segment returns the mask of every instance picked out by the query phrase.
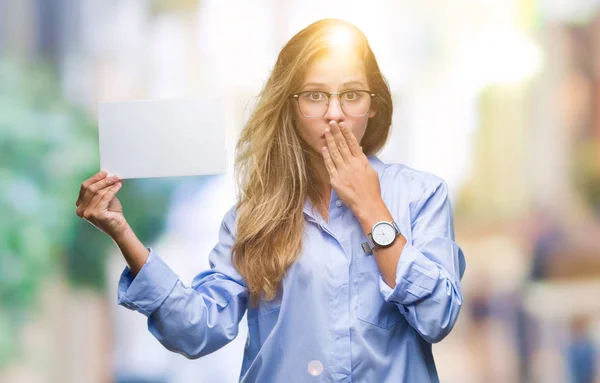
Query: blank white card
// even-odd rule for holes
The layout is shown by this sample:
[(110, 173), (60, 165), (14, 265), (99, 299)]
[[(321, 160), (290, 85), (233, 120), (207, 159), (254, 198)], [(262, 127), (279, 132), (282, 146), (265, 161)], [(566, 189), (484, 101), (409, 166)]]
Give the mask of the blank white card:
[(98, 114), (100, 166), (110, 174), (115, 174), (124, 179), (129, 178), (167, 177), (218, 174), (224, 174), (226, 170), (226, 155), (223, 105), (219, 99), (201, 99), (173, 100), (142, 100), (98, 103)]

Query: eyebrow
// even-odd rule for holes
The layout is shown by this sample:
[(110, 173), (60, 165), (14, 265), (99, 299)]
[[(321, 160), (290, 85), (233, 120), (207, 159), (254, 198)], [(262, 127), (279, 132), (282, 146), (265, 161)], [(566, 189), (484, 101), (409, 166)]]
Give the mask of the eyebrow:
[[(327, 84), (324, 83), (310, 82), (305, 84), (302, 86), (302, 90), (308, 87), (321, 88), (327, 88)], [(366, 83), (365, 85), (362, 81), (350, 81), (342, 84), (342, 88), (346, 88), (351, 86), (355, 86), (366, 87)]]

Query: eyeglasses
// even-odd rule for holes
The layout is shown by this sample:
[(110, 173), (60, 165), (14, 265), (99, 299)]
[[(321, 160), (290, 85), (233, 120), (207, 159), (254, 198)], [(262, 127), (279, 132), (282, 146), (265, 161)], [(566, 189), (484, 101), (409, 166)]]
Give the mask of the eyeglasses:
[(374, 93), (367, 90), (349, 90), (338, 93), (331, 93), (323, 91), (303, 91), (293, 94), (292, 97), (298, 102), (299, 110), (304, 117), (311, 118), (321, 117), (326, 114), (329, 104), (330, 98), (335, 95), (340, 101), (341, 108), (345, 115), (356, 117), (360, 117), (369, 113), (372, 98), (378, 96)]

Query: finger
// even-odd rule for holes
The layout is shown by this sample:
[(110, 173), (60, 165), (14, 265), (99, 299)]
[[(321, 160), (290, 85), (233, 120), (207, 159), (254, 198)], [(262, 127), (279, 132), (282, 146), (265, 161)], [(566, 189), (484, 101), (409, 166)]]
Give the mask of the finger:
[(106, 188), (111, 186), (119, 180), (119, 176), (113, 176), (105, 178), (87, 187), (87, 189), (83, 196), (79, 202), (85, 204), (92, 200), (96, 193)]
[(337, 170), (332, 159), (329, 151), (327, 147), (324, 146), (322, 149), (323, 156), (325, 164), (327, 170), (330, 175), (330, 179), (337, 176)]
[(331, 121), (329, 125), (330, 125), (330, 130), (340, 153), (342, 158), (348, 163), (352, 155), (349, 148), (347, 142), (346, 144), (346, 139), (340, 129), (340, 127), (336, 121)]
[(105, 210), (108, 206), (110, 199), (104, 203), (106, 197), (112, 190), (116, 188), (118, 192), (121, 186), (121, 182), (117, 182), (117, 183), (107, 187), (96, 193), (93, 198), (88, 205), (90, 210), (99, 212), (100, 211)]
[(106, 177), (107, 173), (104, 169), (102, 170), (86, 180), (82, 183), (76, 204), (77, 206), (84, 195), (88, 187), (93, 184)]
[(123, 183), (122, 182), (118, 182), (111, 187), (107, 189), (107, 190), (102, 197), (98, 204), (97, 208), (101, 210), (108, 209), (108, 207), (111, 201), (116, 195), (121, 188)]
[(103, 189), (94, 194), (93, 198), (86, 204), (87, 208), (85, 210), (84, 215), (88, 215), (83, 217), (87, 219), (88, 219), (91, 214), (93, 217), (93, 213), (97, 213), (99, 211), (97, 208), (100, 201), (107, 191), (108, 187), (107, 189)]
[(327, 148), (333, 163), (336, 168), (341, 168), (344, 166), (345, 162), (340, 153), (338, 149), (334, 139), (329, 129), (325, 133), (326, 142), (327, 144)]
[[(94, 209), (102, 197), (105, 193), (112, 185), (112, 184), (101, 189), (89, 194), (87, 194), (79, 201), (77, 206), (76, 213), (79, 217), (84, 218), (86, 211), (90, 211)], [(124, 181), (120, 180), (118, 183), (122, 183)], [(99, 182), (94, 185), (97, 185), (101, 182)], [(86, 193), (89, 193), (89, 187), (88, 190)]]
[(79, 204), (79, 205), (76, 210), (76, 215), (81, 218), (83, 218), (83, 214), (85, 210), (85, 206), (83, 204)]
[(354, 134), (346, 127), (345, 123), (340, 123), (339, 125), (341, 133), (342, 133), (348, 145), (351, 154), (356, 157), (361, 155), (363, 152)]
[[(76, 203), (77, 208), (75, 213), (80, 217), (85, 219), (86, 212), (92, 210), (93, 206), (95, 206), (97, 199), (94, 199), (98, 193), (102, 193), (102, 190), (95, 192), (90, 191), (90, 186), (85, 188), (84, 194)], [(93, 185), (97, 185), (99, 181)]]

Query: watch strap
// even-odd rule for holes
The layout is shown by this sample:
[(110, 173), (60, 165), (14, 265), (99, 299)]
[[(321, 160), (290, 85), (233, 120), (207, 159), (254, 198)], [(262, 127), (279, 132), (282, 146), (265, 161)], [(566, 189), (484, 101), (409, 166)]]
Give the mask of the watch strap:
[(374, 248), (375, 248), (375, 244), (372, 239), (372, 233), (369, 233), (366, 238), (366, 242), (362, 242), (361, 246), (363, 250), (366, 254), (371, 254)]

